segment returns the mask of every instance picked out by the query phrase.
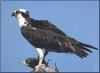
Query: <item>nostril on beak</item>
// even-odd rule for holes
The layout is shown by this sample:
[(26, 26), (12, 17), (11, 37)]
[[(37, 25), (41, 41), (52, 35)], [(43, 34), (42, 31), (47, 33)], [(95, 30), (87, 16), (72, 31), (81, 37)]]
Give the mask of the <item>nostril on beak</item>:
[(15, 13), (12, 13), (11, 16), (15, 16)]

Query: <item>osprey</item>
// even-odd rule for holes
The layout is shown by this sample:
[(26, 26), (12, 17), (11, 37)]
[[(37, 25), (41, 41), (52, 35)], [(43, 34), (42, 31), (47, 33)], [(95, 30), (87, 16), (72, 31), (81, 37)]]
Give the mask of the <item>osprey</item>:
[(24, 9), (17, 9), (19, 10), (15, 10), (12, 14), (12, 16), (15, 16), (19, 24), (21, 31), (22, 35), (30, 42), (28, 43), (31, 43), (33, 47), (35, 47), (38, 52), (39, 56), (39, 60), (38, 67), (41, 65), (44, 58), (48, 53), (49, 52), (65, 53), (72, 53), (80, 57), (81, 58), (87, 57), (88, 56), (88, 52), (92, 53), (93, 52), (89, 49), (87, 48), (98, 49), (93, 46), (80, 42), (77, 40), (73, 38), (68, 36), (62, 31), (54, 25), (47, 20), (36, 20), (31, 18), (28, 11)]

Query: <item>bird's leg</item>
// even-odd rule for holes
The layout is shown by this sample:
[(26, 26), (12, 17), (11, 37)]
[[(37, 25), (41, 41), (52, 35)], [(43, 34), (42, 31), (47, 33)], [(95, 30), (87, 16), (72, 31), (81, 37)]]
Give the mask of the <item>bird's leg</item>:
[(47, 56), (48, 52), (48, 51), (44, 49), (44, 58)]
[(38, 65), (35, 66), (36, 70), (37, 72), (38, 70), (41, 65), (44, 58), (44, 53), (45, 51), (44, 50), (40, 48), (36, 48), (38, 52), (39, 56), (39, 61)]

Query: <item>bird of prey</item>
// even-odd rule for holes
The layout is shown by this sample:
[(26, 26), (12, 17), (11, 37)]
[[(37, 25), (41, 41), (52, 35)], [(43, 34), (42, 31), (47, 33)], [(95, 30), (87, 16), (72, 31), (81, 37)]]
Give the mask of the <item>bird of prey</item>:
[(49, 52), (65, 53), (72, 53), (80, 57), (81, 58), (87, 57), (88, 56), (88, 52), (92, 53), (92, 51), (88, 48), (96, 49), (97, 49), (97, 48), (88, 44), (83, 43), (71, 37), (70, 37), (67, 35), (61, 30), (53, 24), (51, 23), (47, 20), (40, 20), (32, 19), (30, 16), (29, 12), (25, 9), (19, 9), (15, 10), (12, 14), (12, 16), (15, 16), (19, 24), (21, 31), (22, 35), (26, 38), (33, 47), (35, 47), (38, 52), (39, 56), (39, 60), (38, 67), (41, 65), (44, 58), (48, 53)]

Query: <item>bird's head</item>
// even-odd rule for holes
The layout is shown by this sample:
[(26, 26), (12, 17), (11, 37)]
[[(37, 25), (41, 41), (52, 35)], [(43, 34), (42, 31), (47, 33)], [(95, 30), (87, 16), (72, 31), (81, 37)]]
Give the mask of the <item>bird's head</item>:
[(20, 27), (25, 26), (27, 26), (28, 25), (29, 13), (26, 9), (18, 9), (14, 11), (11, 16), (15, 16), (17, 19)]
[(29, 12), (25, 9), (18, 9), (14, 11), (11, 16), (15, 16), (17, 18), (23, 17), (24, 18), (28, 18), (29, 16)]

